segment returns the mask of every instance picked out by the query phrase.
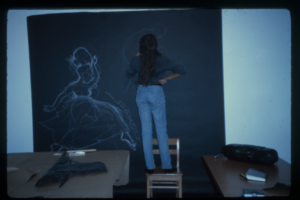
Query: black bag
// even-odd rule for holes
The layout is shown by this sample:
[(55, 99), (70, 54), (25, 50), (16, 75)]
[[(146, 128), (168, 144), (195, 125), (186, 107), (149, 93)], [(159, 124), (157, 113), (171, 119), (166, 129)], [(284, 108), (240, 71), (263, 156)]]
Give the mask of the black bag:
[(268, 165), (274, 164), (278, 159), (278, 155), (276, 150), (259, 146), (249, 145), (234, 144), (230, 144), (223, 147), (222, 148), (222, 154), (229, 159), (241, 161), (249, 162), (257, 164)]

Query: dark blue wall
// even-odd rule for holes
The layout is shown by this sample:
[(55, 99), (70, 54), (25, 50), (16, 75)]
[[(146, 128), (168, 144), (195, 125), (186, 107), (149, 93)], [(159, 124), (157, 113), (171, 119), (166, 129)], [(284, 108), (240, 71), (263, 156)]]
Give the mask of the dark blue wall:
[[(141, 36), (147, 33), (152, 33), (156, 35), (159, 45), (158, 49), (162, 54), (184, 65), (187, 71), (186, 75), (171, 81), (163, 86), (166, 98), (168, 134), (170, 138), (180, 138), (181, 144), (181, 167), (184, 174), (183, 179), (183, 193), (195, 193), (204, 192), (203, 183), (209, 191), (212, 191), (200, 158), (203, 155), (220, 153), (221, 147), (225, 145), (222, 55), (222, 37), (221, 10), (213, 9), (195, 9), (188, 10), (98, 13), (75, 13), (42, 15), (28, 17), (28, 30), (30, 57), (32, 97), (34, 140), (34, 151), (45, 151), (58, 150), (60, 145), (69, 148), (123, 149), (129, 150), (131, 167), (130, 183), (125, 190), (119, 187), (115, 191), (124, 192), (145, 192), (145, 177), (143, 171), (145, 167), (141, 138), (141, 128), (135, 99), (137, 75), (133, 80), (126, 78), (125, 73), (131, 59), (138, 51), (138, 42)], [(91, 55), (98, 57), (96, 66), (101, 77), (92, 91), (92, 95), (88, 97), (83, 93), (82, 101), (77, 98), (73, 108), (70, 104), (74, 99), (68, 103), (62, 102), (59, 108), (51, 112), (43, 111), (44, 105), (52, 105), (58, 96), (70, 83), (75, 81), (78, 77), (75, 72), (70, 70), (69, 63), (66, 59), (72, 55), (74, 50), (79, 47), (85, 47)], [(120, 126), (128, 124), (128, 132), (122, 136), (117, 132), (126, 130)], [(118, 117), (111, 109), (116, 108), (122, 117)], [(129, 143), (136, 143), (135, 148), (130, 148)], [(76, 92), (80, 91), (81, 85), (76, 85)], [(158, 157), (155, 165), (160, 166), (160, 161)], [(114, 127), (111, 131), (105, 132), (110, 127)], [(66, 97), (63, 101), (67, 100), (70, 96)], [(96, 113), (99, 118), (95, 120)], [(104, 114), (99, 117), (99, 112)]]

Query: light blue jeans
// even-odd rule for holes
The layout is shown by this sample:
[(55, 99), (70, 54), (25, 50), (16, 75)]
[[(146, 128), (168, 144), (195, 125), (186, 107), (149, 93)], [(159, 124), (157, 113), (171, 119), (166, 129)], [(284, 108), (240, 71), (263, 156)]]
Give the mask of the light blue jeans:
[(143, 86), (139, 85), (137, 90), (136, 101), (138, 107), (142, 130), (142, 135), (144, 155), (147, 169), (151, 170), (155, 168), (154, 155), (153, 157), (152, 134), (152, 115), (154, 120), (161, 160), (161, 167), (164, 169), (171, 169), (171, 158), (169, 153), (168, 138), (166, 123), (166, 116), (165, 97), (163, 89), (161, 86), (155, 85)]

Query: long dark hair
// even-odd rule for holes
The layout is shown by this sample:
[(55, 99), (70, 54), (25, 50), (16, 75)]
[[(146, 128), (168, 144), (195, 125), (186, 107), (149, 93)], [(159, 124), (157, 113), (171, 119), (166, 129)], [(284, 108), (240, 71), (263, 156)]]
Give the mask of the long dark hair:
[(149, 79), (155, 75), (156, 75), (156, 56), (161, 56), (162, 54), (158, 52), (156, 48), (157, 48), (158, 44), (156, 38), (153, 34), (147, 34), (143, 36), (142, 36), (139, 43), (140, 45), (139, 51), (141, 54), (141, 67), (137, 84), (146, 85), (148, 85), (149, 81)]

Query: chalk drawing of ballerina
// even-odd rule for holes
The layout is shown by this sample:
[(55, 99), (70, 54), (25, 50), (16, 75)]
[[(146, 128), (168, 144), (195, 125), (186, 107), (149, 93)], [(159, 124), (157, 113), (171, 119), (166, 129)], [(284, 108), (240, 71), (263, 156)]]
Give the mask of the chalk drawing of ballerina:
[[(74, 81), (68, 84), (61, 93), (59, 93), (52, 105), (44, 105), (44, 112), (52, 112), (56, 111), (56, 115), (50, 119), (39, 123), (52, 132), (52, 137), (54, 142), (51, 146), (51, 151), (59, 151), (63, 149), (82, 149), (91, 148), (97, 144), (107, 144), (108, 140), (119, 138), (122, 142), (126, 142), (132, 150), (136, 151), (136, 144), (133, 139), (137, 131), (129, 112), (119, 100), (118, 104), (121, 108), (113, 105), (107, 102), (96, 100), (91, 97), (93, 89), (97, 89), (97, 83), (100, 78), (100, 70), (97, 69), (97, 58), (95, 55), (91, 55), (87, 49), (83, 47), (79, 47), (74, 50), (73, 55), (66, 59), (70, 64), (71, 69), (78, 75), (78, 78)], [(105, 93), (108, 94), (113, 98), (110, 93)]]

